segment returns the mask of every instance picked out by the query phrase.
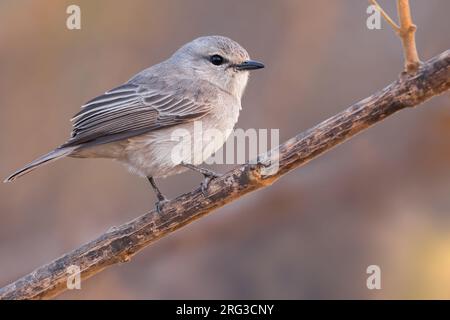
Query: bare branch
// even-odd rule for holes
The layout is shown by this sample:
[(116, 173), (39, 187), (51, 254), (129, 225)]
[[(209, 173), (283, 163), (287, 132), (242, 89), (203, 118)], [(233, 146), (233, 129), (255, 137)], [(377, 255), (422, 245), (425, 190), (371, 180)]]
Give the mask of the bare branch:
[(132, 256), (160, 238), (246, 194), (271, 184), (283, 175), (313, 159), (369, 127), (402, 109), (416, 106), (433, 97), (450, 90), (450, 49), (424, 64), (415, 75), (406, 75), (369, 97), (351, 106), (347, 109), (310, 129), (290, 139), (272, 151), (260, 157), (264, 163), (279, 163), (279, 170), (273, 176), (264, 176), (264, 165), (242, 165), (210, 183), (208, 196), (203, 195), (200, 189), (184, 194), (166, 204), (160, 215), (153, 211), (123, 225), (112, 229), (94, 240), (48, 264), (37, 269), (29, 274), (0, 290), (0, 299), (34, 299), (51, 298), (66, 290), (66, 284), (68, 277), (67, 268), (72, 265), (80, 266), (82, 279), (86, 279), (114, 264), (129, 261)]

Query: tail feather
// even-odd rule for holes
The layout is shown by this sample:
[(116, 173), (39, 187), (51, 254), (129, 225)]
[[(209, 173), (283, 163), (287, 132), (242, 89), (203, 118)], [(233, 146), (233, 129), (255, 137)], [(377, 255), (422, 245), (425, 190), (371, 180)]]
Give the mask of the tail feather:
[(11, 182), (20, 177), (34, 170), (42, 165), (47, 164), (61, 158), (66, 156), (73, 152), (76, 147), (64, 147), (62, 148), (58, 148), (44, 155), (33, 161), (24, 167), (18, 170), (4, 180), (4, 183)]

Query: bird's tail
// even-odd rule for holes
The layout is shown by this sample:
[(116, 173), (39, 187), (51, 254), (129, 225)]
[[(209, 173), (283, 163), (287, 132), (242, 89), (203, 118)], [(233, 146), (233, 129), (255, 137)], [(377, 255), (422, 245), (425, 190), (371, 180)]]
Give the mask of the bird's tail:
[(18, 170), (4, 180), (4, 183), (11, 182), (20, 177), (26, 174), (43, 165), (64, 157), (72, 153), (77, 147), (61, 147), (63, 148), (58, 148), (44, 155), (33, 161), (24, 167)]

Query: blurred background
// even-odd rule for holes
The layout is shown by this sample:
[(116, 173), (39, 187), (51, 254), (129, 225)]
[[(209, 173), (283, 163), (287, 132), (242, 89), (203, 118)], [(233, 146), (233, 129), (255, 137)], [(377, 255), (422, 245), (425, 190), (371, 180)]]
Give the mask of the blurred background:
[[(446, 95), (435, 98), (418, 108), (402, 111), (283, 178), (270, 187), (249, 195), (178, 231), (147, 248), (126, 264), (112, 267), (82, 283), (82, 289), (63, 293), (59, 299), (210, 299), (409, 298), (450, 298), (450, 98)], [(322, 121), (395, 80), (404, 65), (400, 41), (383, 20), (381, 30), (368, 30), (366, 24), (368, 2), (363, 0), (280, 0), (214, 1), (210, 0), (168, 1), (90, 1), (0, 0), (0, 175), (2, 179), (21, 166), (65, 141), (71, 128), (69, 120), (84, 102), (127, 80), (135, 73), (166, 58), (180, 46), (198, 36), (216, 34), (228, 36), (243, 45), (254, 58), (264, 62), (267, 68), (253, 74), (243, 101), (243, 109), (238, 124), (240, 128), (279, 128), (282, 141)], [(0, 184), (0, 286), (4, 286), (36, 268), (95, 238), (112, 226), (121, 224), (152, 209), (155, 199), (147, 181), (131, 175), (117, 163), (111, 161), (66, 159), (40, 169), (12, 184)], [(414, 20), (418, 26), (417, 43), (420, 57), (426, 60), (450, 47), (450, 2), (445, 0), (411, 1)], [(162, 189), (170, 198), (197, 187), (202, 178), (193, 172), (158, 181)], [(81, 6), (81, 30), (68, 30), (66, 9), (71, 3)], [(368, 290), (366, 269), (370, 264), (381, 267), (381, 290)], [(395, 1), (380, 0), (383, 8), (396, 18)], [(226, 172), (231, 166), (214, 166), (218, 172)]]

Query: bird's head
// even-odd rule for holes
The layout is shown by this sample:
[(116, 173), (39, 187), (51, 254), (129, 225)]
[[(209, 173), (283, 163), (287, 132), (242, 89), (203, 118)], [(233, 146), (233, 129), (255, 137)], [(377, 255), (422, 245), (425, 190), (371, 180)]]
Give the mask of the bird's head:
[(240, 100), (247, 84), (250, 69), (251, 70), (259, 69), (265, 66), (261, 63), (250, 59), (248, 52), (236, 42), (226, 37), (220, 36), (208, 36), (198, 38), (188, 43), (182, 47), (173, 55), (172, 59), (176, 60), (177, 65), (185, 72), (199, 79), (208, 81), (214, 85), (228, 92)]

